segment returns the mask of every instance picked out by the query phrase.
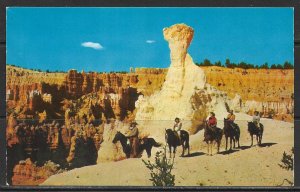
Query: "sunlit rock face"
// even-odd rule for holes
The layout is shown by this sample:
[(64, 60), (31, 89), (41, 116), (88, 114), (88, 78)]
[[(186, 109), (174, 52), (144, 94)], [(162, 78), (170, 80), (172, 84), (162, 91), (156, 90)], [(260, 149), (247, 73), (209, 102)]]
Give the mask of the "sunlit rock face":
[(104, 124), (103, 133), (103, 141), (100, 146), (100, 150), (98, 152), (98, 156), (97, 163), (122, 160), (126, 158), (121, 145), (119, 141), (115, 144), (112, 142), (117, 132), (118, 131), (122, 131), (127, 126), (117, 120), (113, 120), (112, 122)]
[(192, 28), (184, 24), (177, 24), (163, 29), (163, 33), (165, 40), (169, 43), (171, 63), (166, 76), (166, 79), (160, 91), (155, 93), (149, 97), (140, 97), (136, 104), (137, 109), (136, 120), (172, 120), (177, 116), (184, 119), (191, 119), (193, 114), (193, 108), (192, 110), (190, 99), (197, 90), (205, 88), (205, 75), (202, 69), (196, 66), (187, 51), (193, 37), (194, 31)]

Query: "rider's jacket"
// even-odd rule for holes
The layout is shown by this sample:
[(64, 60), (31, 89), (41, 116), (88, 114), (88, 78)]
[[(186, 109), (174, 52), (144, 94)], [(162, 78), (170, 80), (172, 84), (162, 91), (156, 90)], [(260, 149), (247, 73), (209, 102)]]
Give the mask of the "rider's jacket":
[(173, 129), (174, 131), (178, 131), (177, 132), (181, 130), (182, 124), (181, 122), (177, 122), (179, 123), (175, 122)]
[(217, 121), (216, 117), (212, 116), (210, 117), (209, 117), (208, 121), (208, 125), (212, 127), (216, 126), (217, 125)]
[(260, 116), (258, 116), (254, 115), (253, 118), (253, 123), (259, 124), (260, 120)]
[(228, 120), (232, 121), (233, 123), (235, 120), (235, 115), (233, 114), (228, 114), (227, 119)]

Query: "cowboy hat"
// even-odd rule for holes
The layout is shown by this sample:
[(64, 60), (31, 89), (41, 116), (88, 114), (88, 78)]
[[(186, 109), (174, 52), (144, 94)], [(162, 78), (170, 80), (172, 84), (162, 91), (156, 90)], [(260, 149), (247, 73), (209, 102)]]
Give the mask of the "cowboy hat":
[(136, 121), (134, 121), (129, 124), (131, 125), (138, 125)]

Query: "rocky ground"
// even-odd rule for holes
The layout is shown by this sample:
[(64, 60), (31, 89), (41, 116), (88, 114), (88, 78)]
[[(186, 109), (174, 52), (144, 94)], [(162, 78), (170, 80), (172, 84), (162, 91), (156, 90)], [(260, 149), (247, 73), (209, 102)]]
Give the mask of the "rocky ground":
[[(263, 119), (262, 122), (265, 126), (265, 130), (263, 138), (263, 143), (261, 147), (257, 146), (255, 141), (253, 147), (249, 147), (250, 143), (250, 137), (247, 131), (247, 121), (244, 119), (251, 119), (248, 115), (238, 114), (237, 122), (241, 129), (241, 148), (233, 151), (229, 153), (224, 151), (224, 137), (222, 142), (221, 153), (210, 156), (206, 156), (206, 145), (203, 141), (203, 130), (199, 132), (191, 137), (191, 155), (188, 157), (179, 157), (180, 148), (176, 156), (173, 173), (175, 174), (175, 182), (176, 186), (267, 186), (288, 185), (288, 182), (283, 182), (285, 178), (293, 182), (293, 172), (284, 170), (278, 166), (282, 157), (284, 151), (289, 152), (294, 145), (293, 139), (294, 125), (290, 123), (267, 119)], [(89, 166), (52, 176), (41, 185), (86, 185), (109, 186), (113, 185), (116, 186), (120, 185), (125, 186), (151, 186), (149, 170), (144, 165), (140, 157), (135, 159), (128, 159), (116, 162), (101, 163), (94, 166)], [(163, 133), (160, 138), (155, 138), (163, 142)], [(147, 159), (144, 152), (142, 159)], [(151, 157), (152, 162), (155, 157)]]

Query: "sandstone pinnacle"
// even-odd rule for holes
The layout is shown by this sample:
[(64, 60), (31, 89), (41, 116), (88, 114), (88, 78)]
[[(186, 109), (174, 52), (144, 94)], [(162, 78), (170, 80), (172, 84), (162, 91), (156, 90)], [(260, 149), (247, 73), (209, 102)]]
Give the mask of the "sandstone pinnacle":
[(193, 28), (190, 27), (185, 24), (176, 24), (169, 27), (163, 29), (163, 32), (165, 40), (169, 42), (169, 43), (178, 41), (176, 42), (184, 43), (188, 46), (187, 47), (189, 46), (194, 34), (194, 32)]

